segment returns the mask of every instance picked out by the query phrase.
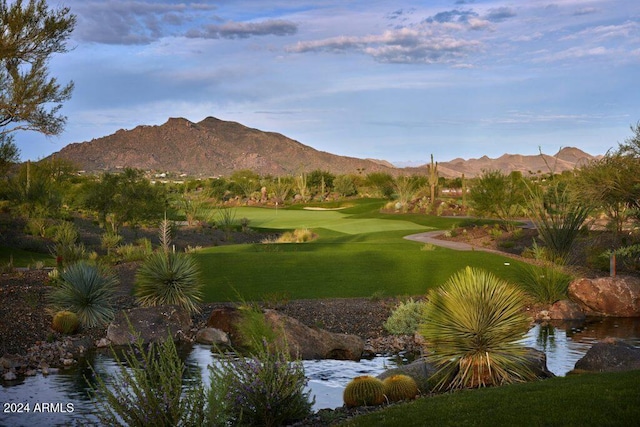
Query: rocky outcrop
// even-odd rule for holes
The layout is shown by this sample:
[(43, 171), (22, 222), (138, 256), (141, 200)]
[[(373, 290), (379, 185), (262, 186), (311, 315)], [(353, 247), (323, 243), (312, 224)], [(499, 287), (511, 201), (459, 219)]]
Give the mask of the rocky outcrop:
[(191, 319), (190, 314), (176, 306), (161, 306), (159, 307), (151, 307), (137, 308), (119, 311), (107, 329), (107, 338), (113, 346), (132, 344), (138, 334), (145, 343), (152, 342), (164, 341), (169, 335), (175, 340), (182, 338), (188, 333), (191, 326)]
[(550, 320), (583, 320), (586, 318), (585, 314), (579, 305), (579, 304), (569, 300), (561, 300), (554, 303), (549, 309), (549, 316)]
[(569, 286), (568, 290), (568, 294), (571, 299), (579, 304), (585, 311), (587, 315), (619, 317), (640, 317), (640, 278), (625, 276), (618, 276), (616, 277), (605, 277), (592, 279), (584, 278), (573, 281)]
[(281, 314), (274, 310), (265, 310), (265, 320), (275, 331), (279, 331), (285, 339), (292, 357), (298, 357), (305, 360), (316, 359), (360, 360), (364, 347), (364, 340), (355, 335), (331, 333), (322, 329), (309, 327), (294, 318)]
[(195, 337), (195, 342), (202, 344), (207, 344), (219, 346), (227, 346), (230, 344), (230, 340), (228, 334), (218, 329), (214, 328), (203, 328), (198, 330)]
[(597, 372), (616, 372), (640, 369), (640, 348), (636, 348), (621, 340), (613, 338), (606, 338), (592, 346), (587, 352), (575, 365), (575, 370)]

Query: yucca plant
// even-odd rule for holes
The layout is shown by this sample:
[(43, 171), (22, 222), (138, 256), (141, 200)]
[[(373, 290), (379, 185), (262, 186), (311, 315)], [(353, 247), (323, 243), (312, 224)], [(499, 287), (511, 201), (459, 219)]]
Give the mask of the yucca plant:
[(527, 362), (525, 348), (517, 342), (522, 339), (528, 330), (529, 321), (523, 313), (525, 296), (521, 290), (486, 271), (469, 267), (456, 273), (441, 287), (430, 292), (426, 310), (426, 320), (419, 330), (427, 342), (428, 360), (440, 368), (436, 375), (442, 378), (436, 387), (453, 389), (477, 387), (524, 381), (534, 377)]
[(201, 299), (201, 288), (200, 273), (197, 263), (189, 254), (159, 251), (148, 256), (136, 273), (134, 294), (139, 304), (143, 306), (177, 305), (192, 313), (199, 311), (198, 303)]
[(83, 327), (92, 327), (104, 324), (111, 320), (114, 314), (113, 301), (118, 280), (113, 273), (102, 271), (95, 266), (84, 262), (78, 262), (67, 267), (61, 271), (54, 284), (54, 288), (50, 295), (50, 303), (58, 310), (68, 310), (75, 313)]

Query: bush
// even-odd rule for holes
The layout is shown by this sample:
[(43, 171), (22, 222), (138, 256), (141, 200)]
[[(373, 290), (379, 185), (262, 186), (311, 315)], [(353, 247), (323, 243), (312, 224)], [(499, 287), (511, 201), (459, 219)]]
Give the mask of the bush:
[(101, 272), (96, 266), (90, 265), (85, 262), (80, 262), (71, 265), (62, 270), (53, 282), (54, 288), (49, 297), (52, 305), (59, 310), (67, 310), (76, 313), (83, 327), (93, 327), (106, 323), (113, 318), (114, 310), (112, 304), (118, 282), (116, 276), (108, 272)]
[(240, 314), (240, 318), (237, 324), (237, 328), (241, 346), (243, 350), (247, 350), (251, 354), (259, 353), (263, 345), (263, 342), (270, 344), (274, 342), (277, 336), (276, 332), (267, 323), (263, 311), (257, 306), (244, 304), (239, 307)]
[(199, 311), (198, 303), (200, 302), (202, 286), (200, 279), (200, 272), (196, 261), (189, 254), (159, 251), (149, 255), (137, 272), (135, 278), (134, 294), (139, 304), (143, 306), (177, 305), (191, 313)]
[(315, 399), (310, 399), (310, 393), (304, 391), (307, 384), (303, 366), (300, 361), (291, 361), (288, 356), (288, 351), (271, 351), (268, 343), (264, 340), (259, 351), (251, 358), (239, 358), (232, 355), (223, 355), (214, 366), (209, 366), (211, 387), (208, 394), (208, 420), (210, 425), (250, 425), (271, 426), (288, 425), (309, 415)]
[(312, 231), (308, 229), (297, 229), (292, 232), (286, 232), (281, 235), (276, 241), (276, 243), (303, 243), (311, 241), (316, 239), (317, 235)]
[(390, 316), (385, 322), (383, 326), (389, 333), (397, 335), (412, 335), (417, 331), (420, 323), (424, 320), (426, 305), (423, 301), (414, 301), (411, 297), (408, 301), (399, 303), (393, 310)]
[(557, 267), (550, 263), (547, 263), (541, 266), (526, 264), (516, 266), (516, 270), (512, 279), (515, 283), (538, 303), (547, 304), (551, 304), (567, 297), (567, 290), (572, 278), (570, 275), (564, 273)]
[(419, 328), (429, 347), (428, 360), (440, 368), (438, 375), (444, 375), (437, 387), (451, 389), (480, 387), (528, 380), (535, 376), (528, 367), (525, 350), (519, 342), (525, 335), (529, 327), (529, 320), (524, 314), (524, 295), (522, 291), (490, 273), (483, 270), (468, 267), (456, 273), (441, 287), (430, 292), (426, 310), (425, 323)]
[(118, 371), (107, 381), (99, 377), (92, 368), (95, 383), (87, 380), (100, 424), (114, 426), (200, 426), (204, 424), (206, 409), (203, 403), (206, 394), (198, 371), (184, 387), (182, 378), (187, 369), (179, 356), (173, 340), (169, 337), (165, 342), (150, 344), (147, 350), (140, 339), (130, 346), (122, 359), (112, 350)]

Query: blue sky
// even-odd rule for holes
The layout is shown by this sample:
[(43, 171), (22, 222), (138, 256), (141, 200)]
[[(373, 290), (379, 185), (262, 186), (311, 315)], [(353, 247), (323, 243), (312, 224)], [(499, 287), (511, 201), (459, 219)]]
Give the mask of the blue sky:
[(73, 51), (53, 58), (50, 72), (62, 82), (75, 81), (74, 95), (61, 111), (69, 118), (63, 135), (48, 139), (33, 132), (14, 135), (24, 160), (44, 157), (72, 142), (86, 141), (140, 125), (160, 125), (170, 117), (183, 117), (195, 122), (210, 116), (285, 135), (317, 149), (341, 155), (383, 159), (393, 162), (426, 162), (431, 154), (439, 161), (488, 155), (552, 153), (571, 145), (593, 154), (603, 154), (631, 135), (630, 126), (640, 121), (640, 3), (636, 0), (419, 1), (331, 0), (228, 0), (212, 1), (58, 0), (49, 4), (69, 6), (79, 20), (69, 44)]

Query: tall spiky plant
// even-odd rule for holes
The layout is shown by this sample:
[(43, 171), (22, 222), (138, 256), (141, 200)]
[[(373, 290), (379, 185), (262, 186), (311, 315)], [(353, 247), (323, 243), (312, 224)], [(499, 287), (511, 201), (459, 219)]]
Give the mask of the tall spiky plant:
[(523, 338), (529, 328), (529, 319), (523, 314), (524, 304), (524, 294), (517, 288), (486, 271), (468, 267), (453, 275), (443, 286), (430, 292), (426, 310), (425, 321), (419, 330), (427, 342), (428, 360), (440, 368), (437, 377), (442, 378), (437, 387), (451, 389), (471, 388), (523, 381), (534, 378), (526, 358), (526, 350), (517, 342)]
[(177, 305), (191, 313), (200, 311), (198, 305), (201, 300), (202, 286), (198, 264), (191, 255), (183, 252), (174, 252), (170, 250), (171, 241), (170, 225), (165, 216), (160, 228), (159, 235), (162, 249), (149, 255), (136, 273), (134, 293), (139, 304), (146, 306)]
[(436, 189), (438, 184), (438, 166), (437, 162), (434, 163), (433, 153), (431, 156), (431, 162), (429, 168), (428, 181), (430, 188), (430, 195), (431, 199), (430, 200), (432, 204), (435, 202), (436, 193)]

